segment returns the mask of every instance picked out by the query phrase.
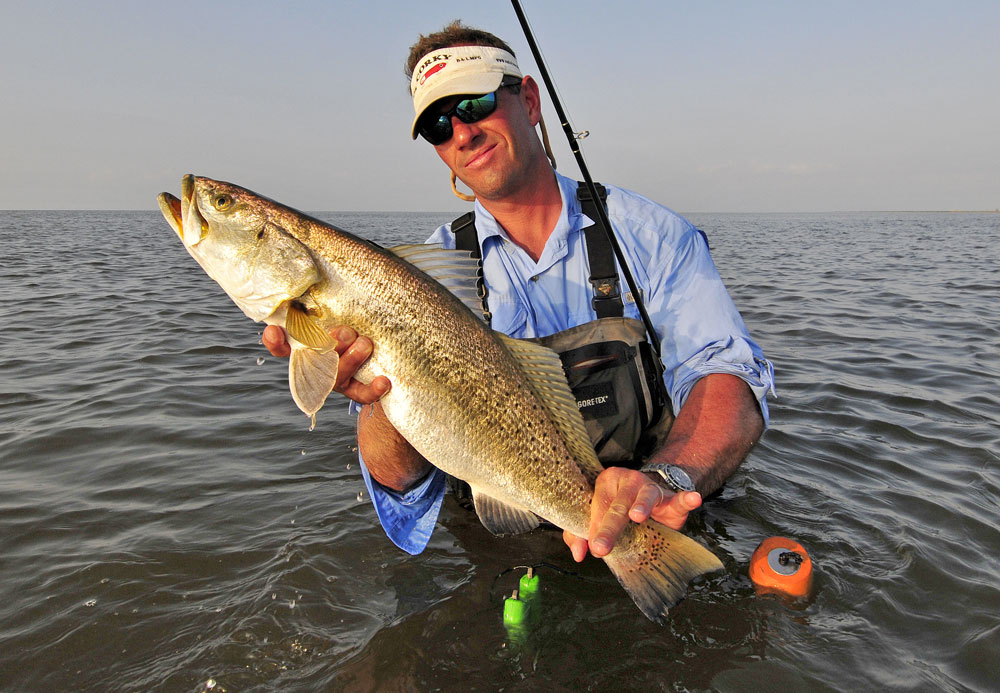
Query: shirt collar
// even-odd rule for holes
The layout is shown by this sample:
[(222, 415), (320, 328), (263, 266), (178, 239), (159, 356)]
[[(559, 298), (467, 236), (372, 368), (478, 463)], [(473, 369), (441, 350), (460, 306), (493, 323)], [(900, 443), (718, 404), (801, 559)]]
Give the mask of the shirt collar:
[[(578, 183), (574, 180), (562, 175), (557, 171), (555, 172), (560, 191), (562, 205), (559, 218), (548, 240), (537, 265), (538, 271), (543, 271), (566, 256), (570, 236), (594, 222), (583, 214), (576, 194)], [(496, 242), (510, 241), (506, 232), (489, 212), (477, 200), (475, 204), (476, 226), (480, 247), (485, 249), (488, 238), (496, 238)]]

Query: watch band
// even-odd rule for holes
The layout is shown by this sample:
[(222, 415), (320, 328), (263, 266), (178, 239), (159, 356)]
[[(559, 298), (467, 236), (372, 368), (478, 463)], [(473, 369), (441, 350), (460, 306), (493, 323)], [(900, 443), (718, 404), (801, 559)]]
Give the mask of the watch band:
[(690, 477), (684, 469), (676, 465), (667, 463), (653, 463), (642, 466), (639, 471), (646, 472), (652, 472), (658, 474), (665, 482), (668, 487), (675, 492), (686, 491), (696, 491), (695, 486)]

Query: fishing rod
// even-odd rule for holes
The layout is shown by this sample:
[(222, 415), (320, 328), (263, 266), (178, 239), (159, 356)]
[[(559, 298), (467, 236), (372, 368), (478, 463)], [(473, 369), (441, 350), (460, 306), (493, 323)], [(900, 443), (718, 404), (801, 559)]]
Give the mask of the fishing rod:
[(599, 216), (599, 222), (604, 229), (640, 316), (649, 335), (651, 345), (658, 358), (660, 357), (660, 342), (625, 258), (624, 254), (613, 231), (607, 212), (605, 200), (601, 197), (585, 163), (578, 141), (584, 136), (575, 132), (571, 126), (559, 100), (554, 86), (521, 6), (519, 0), (512, 0), (513, 7), (559, 119), (570, 146)]

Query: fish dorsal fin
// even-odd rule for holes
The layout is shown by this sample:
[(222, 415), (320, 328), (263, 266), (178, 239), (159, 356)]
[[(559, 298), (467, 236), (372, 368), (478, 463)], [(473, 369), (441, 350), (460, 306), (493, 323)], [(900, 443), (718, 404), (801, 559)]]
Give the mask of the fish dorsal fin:
[(471, 255), (468, 251), (445, 249), (439, 244), (408, 244), (391, 247), (388, 250), (427, 274), (444, 286), (479, 317), (483, 319), (483, 303), (478, 291), (477, 284), (480, 268), (479, 261)]
[(597, 457), (587, 431), (575, 397), (569, 387), (561, 361), (557, 353), (548, 348), (530, 341), (514, 339), (500, 333), (495, 333), (520, 365), (534, 394), (546, 408), (572, 455), (589, 481), (593, 483), (603, 468)]
[(476, 487), (472, 487), (473, 497), (477, 514), (484, 527), (493, 534), (498, 536), (525, 533), (538, 527), (540, 523), (539, 517), (529, 510), (507, 504), (488, 495)]

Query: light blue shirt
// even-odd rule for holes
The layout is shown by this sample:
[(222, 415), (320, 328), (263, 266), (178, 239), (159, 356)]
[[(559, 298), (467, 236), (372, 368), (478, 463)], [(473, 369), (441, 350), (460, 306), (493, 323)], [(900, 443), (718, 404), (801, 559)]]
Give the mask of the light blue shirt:
[[(710, 373), (728, 373), (746, 380), (758, 401), (765, 421), (769, 421), (766, 394), (773, 391), (773, 368), (753, 342), (714, 265), (705, 238), (693, 225), (672, 211), (630, 191), (608, 186), (607, 212), (645, 302), (647, 312), (661, 340), (661, 359), (665, 368), (664, 379), (676, 415), (697, 380)], [(543, 337), (596, 319), (583, 229), (593, 222), (583, 214), (576, 193), (578, 182), (557, 174), (562, 197), (562, 212), (537, 264), (527, 253), (510, 241), (505, 231), (477, 200), (475, 214), (493, 328), (515, 338)], [(402, 495), (374, 482), (361, 459), (363, 477), (384, 530), (396, 545), (414, 555), (424, 549), (434, 528), (445, 491), (444, 473), (435, 468), (419, 485)], [(437, 229), (427, 242), (455, 248), (455, 239), (448, 224)], [(621, 280), (626, 317), (640, 318), (625, 282)]]

